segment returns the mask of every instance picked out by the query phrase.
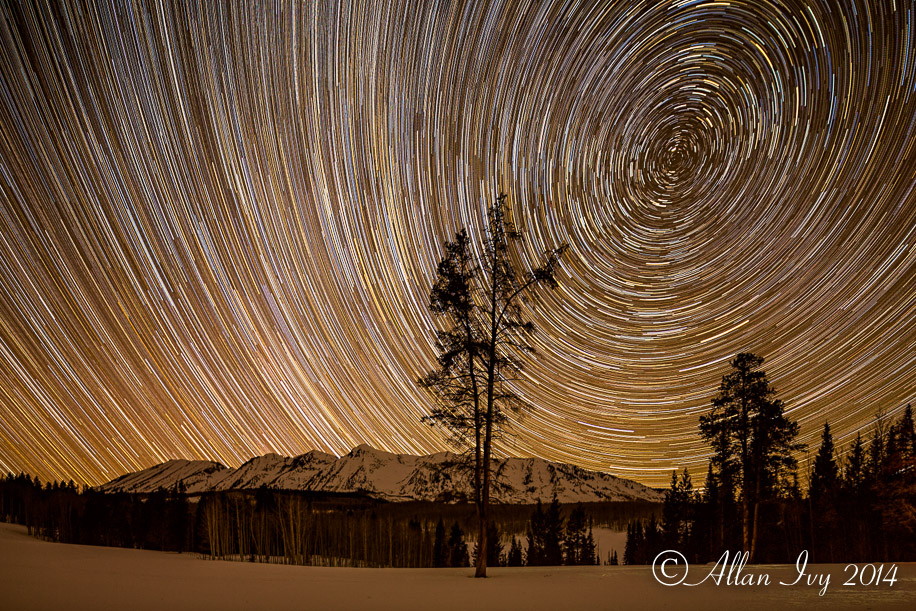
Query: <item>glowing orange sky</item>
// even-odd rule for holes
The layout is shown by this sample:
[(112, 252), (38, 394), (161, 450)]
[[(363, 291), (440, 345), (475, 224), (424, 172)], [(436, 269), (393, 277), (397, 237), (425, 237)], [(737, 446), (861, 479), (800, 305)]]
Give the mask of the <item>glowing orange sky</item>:
[(696, 425), (735, 353), (747, 350), (766, 356), (765, 370), (811, 445), (827, 419), (841, 448), (882, 409), (896, 411), (914, 396), (916, 325), (916, 13), (888, 2), (698, 1), (635, 7), (636, 3), (472, 4), (418, 10), (412, 2), (370, 2), (351, 7), (155, 6), (36, 9), (3, 3), (0, 37), (0, 470), (95, 483), (174, 457), (215, 459), (231, 466), (269, 450), (294, 456), (313, 448), (340, 454), (363, 442), (391, 451), (425, 453), (445, 448), (444, 435), (420, 422), (431, 402), (414, 381), (435, 363), (434, 322), (425, 305), (443, 241), (464, 225), (479, 240), (489, 199), (505, 190), (524, 238), (518, 258), (532, 263), (545, 248), (569, 242), (556, 291), (531, 303), (537, 351), (517, 389), (534, 407), (502, 445), (503, 453), (541, 456), (664, 486), (673, 467), (704, 471), (706, 452)]

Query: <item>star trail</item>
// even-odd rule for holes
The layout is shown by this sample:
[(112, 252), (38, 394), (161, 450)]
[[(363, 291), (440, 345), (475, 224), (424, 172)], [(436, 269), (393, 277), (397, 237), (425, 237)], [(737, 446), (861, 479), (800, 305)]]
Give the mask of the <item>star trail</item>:
[(502, 455), (541, 456), (662, 486), (676, 467), (705, 472), (707, 453), (696, 426), (736, 352), (754, 351), (802, 432), (800, 440), (814, 445), (827, 419), (841, 448), (870, 427), (879, 408), (894, 413), (914, 398), (916, 350), (916, 4), (911, 0), (682, 0), (666, 2), (392, 2), (287, 3), (2, 3), (0, 34), (0, 470), (95, 484), (173, 457), (216, 460), (232, 466), (269, 451), (293, 455), (316, 449), (342, 454), (361, 442), (394, 452), (426, 453), (446, 449), (445, 434), (420, 422), (433, 401), (415, 381), (435, 364), (434, 321), (426, 302), (443, 242), (462, 226), (479, 242), (487, 204), (502, 190), (524, 235), (515, 257), (532, 264), (545, 249), (569, 242), (555, 291), (541, 294), (525, 306), (539, 330), (517, 390), (533, 407), (499, 446)]

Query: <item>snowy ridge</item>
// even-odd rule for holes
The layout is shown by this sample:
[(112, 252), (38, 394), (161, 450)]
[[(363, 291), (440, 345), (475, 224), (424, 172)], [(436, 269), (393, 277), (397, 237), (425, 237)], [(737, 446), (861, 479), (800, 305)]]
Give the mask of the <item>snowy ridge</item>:
[(100, 490), (107, 492), (130, 492), (147, 493), (155, 491), (160, 488), (171, 489), (178, 483), (182, 483), (186, 492), (191, 493), (198, 493), (211, 490), (231, 469), (213, 461), (192, 461), (180, 459), (173, 459), (159, 465), (140, 471), (123, 475), (99, 487)]
[[(170, 489), (180, 483), (188, 493), (262, 488), (324, 492), (359, 493), (389, 501), (455, 501), (473, 499), (473, 470), (465, 457), (447, 452), (418, 456), (391, 453), (360, 445), (341, 458), (315, 450), (293, 458), (272, 454), (253, 458), (234, 470), (212, 461), (173, 460), (138, 472), (122, 476), (99, 487), (104, 492), (150, 493), (160, 488)], [(555, 494), (561, 503), (638, 500), (661, 501), (662, 493), (641, 484), (604, 473), (588, 471), (572, 465), (553, 463), (538, 458), (493, 460), (491, 500), (498, 503), (524, 504), (551, 500)]]

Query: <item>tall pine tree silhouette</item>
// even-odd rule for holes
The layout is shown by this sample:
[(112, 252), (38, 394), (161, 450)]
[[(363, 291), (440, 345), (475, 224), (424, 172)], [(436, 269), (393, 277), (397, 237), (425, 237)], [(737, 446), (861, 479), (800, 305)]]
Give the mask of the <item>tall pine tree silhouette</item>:
[(454, 241), (445, 243), (445, 253), (437, 268), (437, 278), (429, 294), (429, 308), (433, 313), (447, 318), (450, 326), (436, 333), (439, 352), (437, 367), (419, 381), (420, 385), (432, 391), (438, 401), (426, 420), (447, 427), (458, 444), (473, 447), (475, 500), (478, 518), (476, 577), (486, 577), (492, 444), (508, 420), (507, 411), (519, 410), (523, 403), (510, 386), (522, 365), (521, 356), (535, 352), (528, 338), (535, 329), (533, 323), (524, 319), (521, 303), (534, 288), (557, 286), (555, 272), (566, 245), (545, 252), (540, 264), (526, 272), (519, 270), (510, 246), (522, 237), (510, 217), (507, 197), (502, 193), (488, 209), (487, 235), (482, 244), (482, 259), (476, 259), (466, 230), (459, 230)]
[(788, 469), (793, 471), (797, 463), (792, 453), (804, 446), (793, 442), (798, 433), (798, 424), (785, 416), (782, 401), (775, 398), (775, 392), (760, 367), (765, 359), (750, 353), (740, 353), (731, 362), (732, 372), (723, 376), (718, 392), (712, 401), (713, 410), (700, 418), (700, 434), (711, 443), (715, 452), (713, 462), (722, 477), (736, 478), (738, 484), (743, 547), (753, 561), (756, 551), (761, 503), (770, 498)]
[(814, 561), (829, 562), (834, 561), (834, 548), (833, 543), (839, 516), (836, 509), (840, 482), (839, 469), (836, 460), (833, 440), (829, 425), (825, 422), (820, 446), (813, 465), (809, 486), (809, 504), (812, 544), (814, 548)]

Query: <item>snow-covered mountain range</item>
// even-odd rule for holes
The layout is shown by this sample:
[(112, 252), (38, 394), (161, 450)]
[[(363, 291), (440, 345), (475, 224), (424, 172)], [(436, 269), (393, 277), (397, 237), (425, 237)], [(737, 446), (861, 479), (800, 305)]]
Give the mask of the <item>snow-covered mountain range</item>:
[[(293, 457), (270, 454), (254, 458), (235, 469), (210, 461), (171, 460), (138, 472), (126, 474), (99, 487), (104, 492), (149, 493), (161, 488), (171, 489), (180, 482), (187, 493), (232, 490), (248, 490), (263, 487), (274, 489), (325, 492), (358, 493), (390, 501), (452, 501), (472, 498), (473, 470), (462, 456), (447, 452), (421, 456), (389, 453), (361, 445), (342, 457), (316, 451)], [(661, 492), (636, 482), (566, 464), (553, 463), (537, 458), (509, 458), (492, 461), (494, 477), (490, 500), (499, 503), (524, 504), (551, 500), (555, 494), (561, 503), (638, 500), (661, 501)]]

